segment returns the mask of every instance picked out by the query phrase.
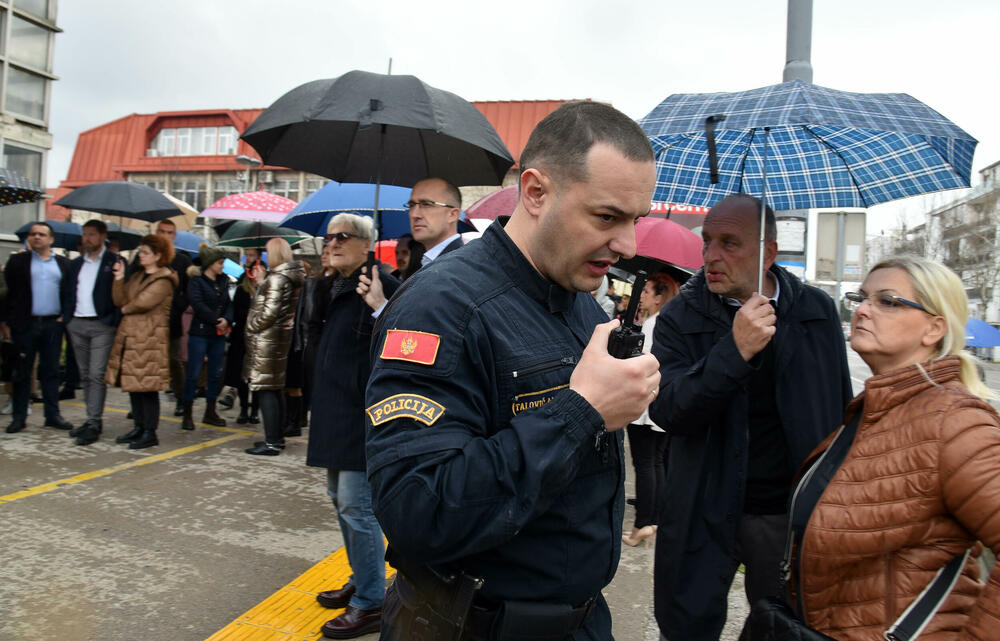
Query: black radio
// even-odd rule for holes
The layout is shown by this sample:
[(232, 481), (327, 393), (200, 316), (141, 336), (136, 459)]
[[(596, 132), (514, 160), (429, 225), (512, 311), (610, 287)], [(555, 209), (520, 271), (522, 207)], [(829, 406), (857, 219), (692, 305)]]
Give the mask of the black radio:
[(637, 274), (632, 289), (632, 295), (620, 327), (613, 330), (609, 336), (608, 345), (608, 351), (611, 356), (621, 359), (631, 358), (641, 355), (645, 337), (641, 330), (641, 325), (635, 321), (641, 294), (648, 274), (640, 269)]

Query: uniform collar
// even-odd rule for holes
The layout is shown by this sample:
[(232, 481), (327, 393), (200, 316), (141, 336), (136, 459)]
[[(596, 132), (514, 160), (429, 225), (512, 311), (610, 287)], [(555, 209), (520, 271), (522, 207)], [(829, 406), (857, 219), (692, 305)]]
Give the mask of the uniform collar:
[(505, 231), (499, 222), (494, 222), (484, 233), (482, 239), (494, 248), (494, 254), (498, 262), (513, 282), (529, 296), (544, 306), (550, 313), (565, 312), (572, 309), (577, 293), (569, 291), (543, 277), (527, 259)]

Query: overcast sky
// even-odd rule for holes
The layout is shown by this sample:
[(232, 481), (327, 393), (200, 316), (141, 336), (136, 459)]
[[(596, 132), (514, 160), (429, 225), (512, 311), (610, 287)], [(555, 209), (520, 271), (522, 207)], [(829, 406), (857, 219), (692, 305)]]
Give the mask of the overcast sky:
[[(66, 175), (78, 134), (127, 114), (182, 109), (265, 107), (291, 88), (313, 79), (334, 77), (353, 69), (385, 73), (391, 57), (393, 74), (411, 74), (469, 100), (594, 99), (608, 101), (638, 119), (671, 93), (734, 91), (780, 83), (785, 58), (786, 0), (663, 0), (618, 3), (590, 0), (551, 0), (492, 2), (401, 2), (397, 0), (167, 0), (59, 0), (57, 23), (65, 32), (56, 36), (51, 123), (55, 146), (49, 156), (47, 186), (56, 186)], [(977, 170), (1000, 159), (1000, 124), (994, 53), (1000, 19), (1000, 4), (994, 0), (817, 0), (814, 5), (812, 55), (814, 83), (850, 92), (906, 92), (942, 113), (980, 141), (973, 166)], [(922, 209), (919, 202), (873, 208), (885, 223)]]

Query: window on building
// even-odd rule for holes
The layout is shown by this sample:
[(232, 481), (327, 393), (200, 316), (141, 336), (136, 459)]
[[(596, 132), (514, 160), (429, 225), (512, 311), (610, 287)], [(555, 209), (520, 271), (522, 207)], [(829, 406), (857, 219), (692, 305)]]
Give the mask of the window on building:
[(307, 179), (306, 184), (306, 191), (305, 196), (308, 196), (314, 193), (323, 187), (331, 181), (327, 179)]
[(238, 134), (235, 127), (229, 126), (219, 128), (218, 148), (217, 155), (236, 155)]
[(297, 201), (299, 200), (299, 183), (298, 179), (276, 179), (274, 182), (272, 187), (269, 191), (272, 193)]
[[(41, 183), (42, 152), (7, 144), (3, 149), (3, 166), (30, 180), (40, 187)], [(42, 202), (35, 202), (5, 206), (0, 221), (0, 231), (11, 234), (28, 221), (41, 219), (42, 209)]]
[(10, 59), (41, 70), (50, 71), (50, 65), (49, 56), (51, 31), (16, 16), (11, 16), (10, 42), (7, 48)]
[(159, 155), (166, 156), (170, 156), (174, 155), (174, 149), (176, 133), (176, 129), (170, 128), (165, 128), (160, 131), (155, 138), (151, 147), (156, 149)]
[(236, 151), (237, 131), (233, 126), (224, 127), (165, 128), (160, 131), (151, 143), (151, 147), (157, 149), (159, 155), (166, 156), (215, 155), (234, 155)]
[(14, 6), (28, 12), (45, 19), (50, 19), (50, 0), (14, 0)]
[(207, 181), (203, 180), (189, 179), (180, 179), (172, 181), (172, 195), (187, 203), (199, 211), (207, 208)]
[(161, 193), (165, 192), (165, 182), (162, 180), (134, 180), (135, 183), (149, 187), (161, 192)]
[(229, 195), (245, 191), (245, 185), (244, 181), (233, 179), (220, 179), (216, 178), (213, 182), (212, 203)]
[(6, 100), (6, 109), (11, 112), (39, 120), (44, 120), (45, 114), (45, 96), (47, 80), (41, 76), (24, 71), (15, 67), (10, 67), (7, 77)]
[(191, 155), (191, 150), (192, 128), (177, 128), (176, 140), (175, 155), (180, 156), (186, 156)]

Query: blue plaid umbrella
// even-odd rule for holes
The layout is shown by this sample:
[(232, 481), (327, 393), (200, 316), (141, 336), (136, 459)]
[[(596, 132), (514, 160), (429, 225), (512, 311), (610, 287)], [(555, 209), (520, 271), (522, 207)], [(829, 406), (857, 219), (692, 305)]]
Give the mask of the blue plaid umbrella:
[[(937, 112), (906, 94), (861, 94), (833, 90), (797, 80), (745, 92), (671, 95), (639, 122), (656, 152), (658, 178), (653, 200), (709, 207), (730, 193), (741, 192), (761, 196), (776, 210), (840, 207), (864, 207), (922, 193), (969, 186), (973, 154), (977, 141)], [(716, 185), (712, 181), (706, 118), (724, 114), (714, 135), (718, 164)], [(766, 192), (761, 178), (766, 175)]]

